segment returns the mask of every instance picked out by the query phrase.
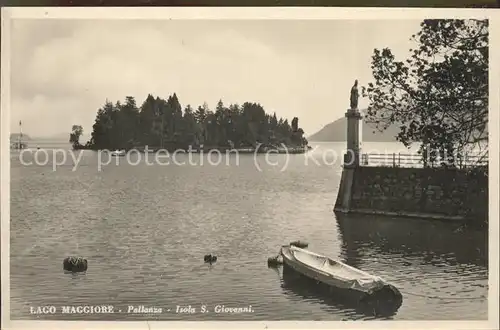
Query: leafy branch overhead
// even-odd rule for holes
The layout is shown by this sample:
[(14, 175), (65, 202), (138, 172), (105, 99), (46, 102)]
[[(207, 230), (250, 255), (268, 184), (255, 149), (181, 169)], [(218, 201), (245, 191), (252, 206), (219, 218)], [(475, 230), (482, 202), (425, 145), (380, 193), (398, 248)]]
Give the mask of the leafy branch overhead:
[(411, 38), (417, 45), (415, 49), (410, 49), (411, 56), (404, 61), (398, 61), (389, 48), (374, 50), (371, 68), (375, 80), (362, 89), (362, 93), (370, 102), (366, 116), (367, 120), (374, 122), (381, 131), (392, 125), (399, 125), (401, 130), (396, 138), (407, 146), (414, 142), (419, 142), (431, 152), (457, 152), (465, 154), (473, 148), (486, 145), (488, 141), (487, 127), (488, 115), (488, 20), (470, 20), (448, 19), (446, 20), (424, 20), (418, 33)]

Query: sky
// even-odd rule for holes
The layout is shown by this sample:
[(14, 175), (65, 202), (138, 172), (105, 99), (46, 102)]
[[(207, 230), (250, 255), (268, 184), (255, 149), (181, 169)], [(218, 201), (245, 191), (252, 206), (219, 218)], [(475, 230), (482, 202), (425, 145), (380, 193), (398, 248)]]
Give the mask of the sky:
[[(98, 109), (108, 100), (115, 102), (133, 95), (140, 106), (149, 93), (165, 98), (175, 92), (184, 108), (188, 103), (194, 108), (206, 102), (212, 110), (220, 98), (225, 104), (251, 102), (260, 103), (268, 113), (276, 112), (277, 116), (290, 119), (296, 116), (306, 135), (311, 135), (327, 124), (343, 116), (349, 105), (350, 89), (356, 78), (362, 86), (373, 80), (370, 66), (374, 48), (390, 47), (397, 59), (404, 60), (414, 45), (409, 39), (419, 28), (420, 21), (402, 20), (195, 20), (108, 20), (14, 19), (11, 28), (11, 132), (18, 132), (21, 119), (23, 133), (36, 137), (48, 137), (70, 132), (73, 124), (83, 125), (85, 137), (91, 133)], [(359, 108), (365, 108), (369, 101), (360, 97)]]

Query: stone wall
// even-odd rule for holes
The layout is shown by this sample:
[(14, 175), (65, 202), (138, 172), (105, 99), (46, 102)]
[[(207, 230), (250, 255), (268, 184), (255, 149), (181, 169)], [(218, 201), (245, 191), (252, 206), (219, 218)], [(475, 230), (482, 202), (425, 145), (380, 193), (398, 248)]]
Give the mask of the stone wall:
[(488, 177), (483, 173), (476, 171), (469, 171), (454, 169), (371, 167), (357, 167), (354, 171), (349, 212), (396, 215), (402, 215), (442, 219), (468, 219), (480, 223), (488, 222)]

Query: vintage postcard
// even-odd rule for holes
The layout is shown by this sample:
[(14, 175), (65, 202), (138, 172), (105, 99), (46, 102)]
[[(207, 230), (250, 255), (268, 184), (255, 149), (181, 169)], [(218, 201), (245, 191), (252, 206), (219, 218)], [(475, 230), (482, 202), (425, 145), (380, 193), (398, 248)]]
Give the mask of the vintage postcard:
[(498, 329), (498, 221), (500, 66), (500, 12), (489, 10), (310, 8), (3, 8), (1, 26), (2, 329), (119, 328), (406, 328)]

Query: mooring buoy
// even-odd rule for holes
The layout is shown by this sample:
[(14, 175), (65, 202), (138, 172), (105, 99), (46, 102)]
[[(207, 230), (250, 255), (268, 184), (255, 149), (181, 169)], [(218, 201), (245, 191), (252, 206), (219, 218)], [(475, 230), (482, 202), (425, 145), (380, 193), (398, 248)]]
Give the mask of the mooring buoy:
[(88, 263), (87, 259), (80, 257), (75, 257), (71, 256), (73, 257), (68, 257), (63, 260), (63, 268), (65, 271), (76, 272), (84, 272), (86, 271), (88, 267)]
[(268, 263), (268, 267), (277, 267), (283, 264), (283, 262), (280, 257), (279, 255), (274, 257), (269, 257), (267, 261)]
[(299, 240), (297, 241), (290, 242), (289, 246), (295, 246), (299, 248), (307, 248), (309, 244), (309, 243), (302, 241)]
[(204, 256), (204, 261), (208, 263), (213, 263), (217, 261), (217, 256), (209, 254)]

